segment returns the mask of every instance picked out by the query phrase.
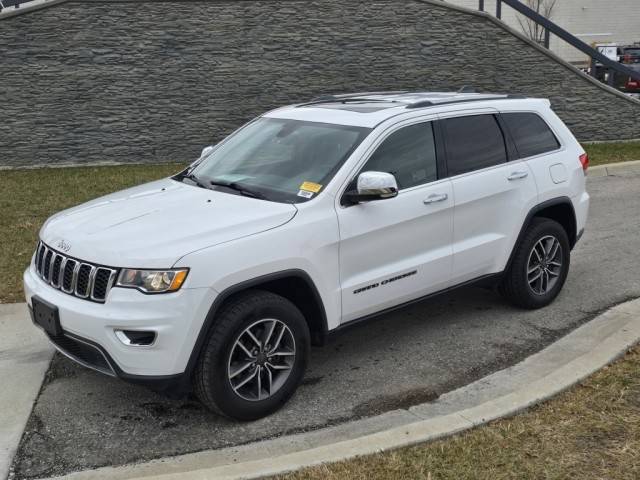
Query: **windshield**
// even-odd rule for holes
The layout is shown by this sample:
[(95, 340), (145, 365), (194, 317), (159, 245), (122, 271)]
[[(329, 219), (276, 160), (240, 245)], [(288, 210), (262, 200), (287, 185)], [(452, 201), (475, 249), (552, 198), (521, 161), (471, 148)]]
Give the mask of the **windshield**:
[(327, 184), (348, 157), (362, 141), (371, 130), (366, 128), (294, 120), (266, 118), (262, 117), (249, 124), (218, 146), (189, 173), (200, 185), (241, 194), (247, 193), (256, 197), (274, 201), (295, 203), (309, 200), (318, 194)]

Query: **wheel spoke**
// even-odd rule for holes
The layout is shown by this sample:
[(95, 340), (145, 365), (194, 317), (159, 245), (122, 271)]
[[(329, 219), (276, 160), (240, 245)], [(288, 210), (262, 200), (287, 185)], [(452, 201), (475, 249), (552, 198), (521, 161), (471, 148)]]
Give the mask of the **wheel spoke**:
[(245, 332), (252, 340), (257, 346), (258, 348), (262, 348), (262, 344), (250, 330), (251, 329), (247, 329)]
[(541, 263), (543, 257), (539, 254), (537, 250), (540, 245), (539, 243), (535, 245), (533, 249), (533, 253), (536, 255), (538, 263)]
[(258, 366), (257, 369), (257, 384), (258, 400), (261, 400), (262, 396), (262, 387), (261, 376), (262, 370), (260, 366)]
[(279, 347), (282, 339), (286, 330), (286, 326), (282, 324), (282, 327), (272, 347), (271, 352), (276, 351)]
[(538, 293), (540, 294), (544, 293), (544, 277), (541, 271), (541, 274), (537, 282), (536, 282), (538, 285)]
[(258, 371), (258, 369), (256, 369), (252, 374), (248, 376), (242, 381), (234, 387), (233, 387), (235, 391), (236, 391), (246, 384), (251, 380), (255, 378)]
[(544, 276), (544, 289), (542, 293), (546, 293), (549, 289), (549, 275), (547, 271), (545, 269)]
[(265, 337), (263, 341), (263, 345), (265, 346), (269, 345), (269, 342), (277, 324), (277, 323), (274, 319), (266, 330), (265, 328)]
[(557, 277), (559, 276), (559, 272), (553, 272), (552, 270), (548, 269), (547, 271), (548, 275), (552, 276), (553, 277)]
[(288, 365), (275, 365), (269, 362), (268, 361), (266, 365), (267, 365), (273, 369), (274, 370), (290, 370), (292, 367)]
[(555, 239), (554, 240), (551, 251), (548, 256), (548, 259), (551, 260), (555, 259), (556, 256), (558, 252), (560, 245), (559, 241)]
[(551, 238), (546, 239), (546, 244), (543, 244), (543, 248), (545, 256), (546, 257), (550, 254), (551, 250), (553, 247), (555, 240), (553, 237), (549, 237)]
[(265, 369), (267, 373), (268, 385), (268, 393), (269, 397), (272, 393), (273, 383), (273, 375), (270, 368), (269, 369), (269, 364), (265, 364)]
[(543, 273), (541, 269), (534, 277), (529, 280), (530, 285), (531, 284), (540, 278)]
[(270, 357), (277, 356), (295, 356), (295, 352), (291, 352), (283, 351), (282, 352), (278, 352), (270, 353), (269, 355)]
[(236, 345), (240, 347), (241, 349), (249, 359), (254, 359), (255, 357), (243, 344), (239, 339), (236, 344)]
[(230, 373), (229, 378), (232, 379), (234, 378), (248, 369), (252, 364), (252, 362), (246, 362), (245, 365), (235, 370), (234, 372)]
[(560, 267), (563, 265), (559, 262), (551, 261), (553, 262), (549, 262), (548, 265), (559, 267)]

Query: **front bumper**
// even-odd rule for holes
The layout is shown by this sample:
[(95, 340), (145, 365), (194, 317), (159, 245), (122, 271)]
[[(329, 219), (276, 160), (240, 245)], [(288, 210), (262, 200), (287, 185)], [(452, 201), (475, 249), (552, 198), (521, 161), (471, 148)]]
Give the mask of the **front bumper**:
[[(111, 289), (104, 305), (77, 298), (50, 287), (37, 275), (32, 264), (24, 273), (23, 279), (26, 299), (30, 309), (34, 294), (57, 307), (63, 332), (62, 336), (49, 337), (58, 350), (74, 360), (88, 367), (132, 381), (139, 381), (177, 377), (184, 373), (195, 342), (208, 312), (217, 294), (212, 288), (185, 289), (169, 294), (146, 295), (136, 290), (115, 287)], [(139, 330), (156, 332), (156, 341), (150, 346), (125, 345), (115, 334), (115, 330)]]

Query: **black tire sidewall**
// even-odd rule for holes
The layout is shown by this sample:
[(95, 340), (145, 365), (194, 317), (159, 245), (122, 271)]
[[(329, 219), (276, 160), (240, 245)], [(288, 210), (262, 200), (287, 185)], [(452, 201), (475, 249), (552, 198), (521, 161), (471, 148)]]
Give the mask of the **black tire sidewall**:
[[(208, 358), (215, 363), (210, 370), (212, 374), (206, 383), (209, 385), (211, 397), (215, 399), (216, 406), (226, 415), (239, 420), (254, 420), (270, 414), (279, 409), (293, 394), (302, 380), (308, 360), (310, 344), (308, 327), (304, 318), (300, 311), (286, 299), (273, 295), (267, 295), (259, 304), (246, 308), (241, 308), (230, 313), (236, 317), (230, 323), (231, 327), (226, 329), (219, 329), (213, 333), (220, 336), (217, 343), (221, 346)], [(228, 360), (233, 346), (240, 333), (254, 322), (266, 318), (271, 318), (279, 320), (286, 324), (293, 334), (296, 346), (296, 355), (292, 371), (282, 387), (270, 397), (260, 401), (252, 401), (246, 400), (236, 394), (232, 389), (227, 373)]]

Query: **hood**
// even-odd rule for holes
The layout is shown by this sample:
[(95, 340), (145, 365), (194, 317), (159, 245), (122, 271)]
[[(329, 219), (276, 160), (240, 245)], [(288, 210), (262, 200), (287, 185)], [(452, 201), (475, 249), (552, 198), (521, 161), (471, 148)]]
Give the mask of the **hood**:
[(224, 192), (209, 190), (185, 184), (169, 179), (164, 179), (108, 195), (59, 213), (50, 218), (41, 229), (40, 238), (52, 248), (60, 250), (58, 244), (64, 241), (67, 255), (90, 262), (116, 267), (169, 268), (181, 257), (194, 251), (265, 231), (285, 224), (295, 216), (297, 210), (293, 205), (265, 201)]

